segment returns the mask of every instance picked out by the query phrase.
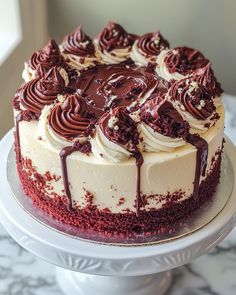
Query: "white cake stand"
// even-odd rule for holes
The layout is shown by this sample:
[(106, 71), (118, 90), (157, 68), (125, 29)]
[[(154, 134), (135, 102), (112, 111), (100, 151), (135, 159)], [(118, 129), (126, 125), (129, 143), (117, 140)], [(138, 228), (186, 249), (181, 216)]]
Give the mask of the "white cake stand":
[[(3, 139), (0, 144), (0, 221), (9, 233), (21, 246), (50, 263), (57, 265), (57, 280), (65, 294), (76, 295), (82, 294), (111, 295), (131, 294), (140, 295), (147, 294), (151, 295), (164, 294), (171, 284), (171, 269), (190, 262), (195, 258), (207, 252), (223, 240), (236, 224), (236, 185), (224, 208), (213, 220), (202, 228), (184, 237), (165, 243), (151, 246), (125, 247), (99, 244), (74, 238), (54, 230), (46, 226), (28, 214), (17, 202), (13, 197), (6, 177), (7, 156), (13, 143), (12, 132), (9, 132)], [(236, 148), (228, 138), (224, 149), (236, 173)], [(234, 172), (234, 183), (236, 183), (236, 174)]]

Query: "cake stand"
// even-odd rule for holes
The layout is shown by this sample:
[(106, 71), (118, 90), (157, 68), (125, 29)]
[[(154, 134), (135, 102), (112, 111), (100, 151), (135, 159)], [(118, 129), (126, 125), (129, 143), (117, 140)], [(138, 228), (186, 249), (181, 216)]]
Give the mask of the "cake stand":
[[(23, 209), (12, 195), (7, 179), (6, 169), (7, 165), (7, 157), (12, 145), (13, 139), (11, 130), (0, 143), (0, 221), (12, 237), (24, 248), (52, 264), (56, 265), (58, 283), (66, 295), (88, 295), (92, 294), (101, 295), (111, 294), (142, 295), (147, 294), (151, 295), (164, 294), (171, 284), (171, 269), (175, 268), (190, 262), (197, 257), (207, 252), (218, 244), (232, 230), (236, 223), (236, 185), (233, 186), (233, 190), (225, 206), (214, 219), (202, 228), (188, 235), (168, 242), (152, 245), (123, 247), (119, 246), (100, 244), (75, 238), (52, 229), (34, 218)], [(233, 177), (236, 184), (236, 149), (228, 138), (225, 145), (225, 150), (235, 172)]]

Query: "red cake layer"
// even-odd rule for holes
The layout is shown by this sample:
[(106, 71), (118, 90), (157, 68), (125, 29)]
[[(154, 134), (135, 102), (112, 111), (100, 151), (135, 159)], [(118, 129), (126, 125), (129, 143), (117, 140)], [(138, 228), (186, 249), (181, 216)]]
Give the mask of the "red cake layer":
[(126, 241), (139, 243), (145, 241), (150, 237), (150, 241), (157, 235), (174, 232), (180, 228), (184, 221), (206, 202), (212, 198), (219, 182), (221, 158), (221, 152), (212, 161), (212, 168), (205, 180), (201, 183), (198, 195), (189, 198), (177, 204), (173, 204), (173, 200), (181, 198), (183, 192), (177, 192), (169, 196), (166, 204), (162, 209), (149, 211), (141, 210), (139, 216), (132, 212), (120, 213), (110, 213), (109, 210), (99, 210), (90, 201), (93, 196), (88, 195), (88, 204), (86, 208), (80, 209), (75, 207), (73, 211), (68, 211), (67, 206), (67, 200), (66, 196), (60, 196), (54, 193), (54, 197), (48, 197), (46, 193), (47, 186), (46, 181), (57, 177), (52, 175), (48, 172), (43, 175), (39, 174), (33, 167), (30, 159), (22, 158), (21, 164), (18, 162), (17, 167), (20, 179), (25, 193), (33, 200), (34, 204), (54, 218), (61, 221), (64, 224), (70, 225), (75, 227), (77, 232), (75, 236), (80, 236), (83, 238), (101, 241), (124, 242)]

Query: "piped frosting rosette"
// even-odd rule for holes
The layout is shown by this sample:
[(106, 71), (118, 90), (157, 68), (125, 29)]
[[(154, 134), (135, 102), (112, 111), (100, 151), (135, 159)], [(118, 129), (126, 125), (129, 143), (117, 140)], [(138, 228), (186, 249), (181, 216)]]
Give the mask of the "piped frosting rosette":
[(140, 136), (142, 139), (141, 145), (143, 150), (147, 152), (157, 152), (161, 151), (170, 152), (177, 148), (186, 145), (186, 137), (189, 132), (189, 124), (182, 116), (165, 97), (158, 94), (154, 94), (145, 102), (141, 108), (140, 113), (140, 125), (139, 123)]
[(107, 25), (98, 36), (95, 40), (96, 49), (102, 60), (106, 64), (111, 64), (120, 63), (126, 61), (130, 56), (130, 52), (133, 44), (137, 36), (127, 33), (122, 26), (113, 22), (109, 22)]
[(163, 38), (159, 31), (151, 33), (147, 33), (141, 36), (134, 42), (130, 55), (131, 58), (135, 63), (136, 64), (140, 66), (146, 66), (150, 62), (156, 62), (156, 59), (158, 55), (159, 55), (161, 51), (169, 48), (169, 44), (168, 41)]
[(71, 94), (62, 96), (61, 100), (55, 104), (48, 106), (44, 107), (44, 108), (39, 119), (38, 132), (42, 139), (46, 140), (50, 146), (60, 150), (64, 147), (71, 146), (76, 142), (80, 142), (82, 144), (87, 141), (89, 131), (88, 128), (93, 118), (91, 114), (87, 110), (86, 105), (82, 97), (77, 94)]
[(131, 156), (135, 149), (135, 147), (138, 143), (138, 134), (137, 125), (133, 119), (129, 115), (125, 110), (125, 108), (117, 107), (104, 114), (99, 120), (96, 129), (94, 136), (91, 139), (92, 152), (99, 158), (114, 162), (119, 162), (124, 160)]
[[(27, 82), (33, 79), (37, 76), (42, 76), (42, 74), (47, 74), (48, 70), (55, 66), (62, 66), (64, 62), (63, 58), (61, 54), (58, 46), (55, 40), (50, 39), (49, 41), (44, 48), (35, 52), (34, 52), (29, 61), (25, 63), (25, 66), (22, 75), (23, 79)], [(37, 69), (38, 69), (40, 65), (40, 72), (37, 73)]]
[(205, 67), (198, 70), (194, 78), (197, 83), (205, 87), (213, 99), (214, 103), (216, 107), (217, 108), (221, 106), (222, 106), (221, 96), (222, 96), (223, 91), (221, 87), (221, 85), (217, 80), (211, 67), (211, 65), (209, 62)]
[(22, 110), (26, 110), (33, 113), (38, 117), (41, 113), (41, 112), (45, 105), (49, 105), (54, 103), (57, 98), (59, 93), (62, 93), (66, 91), (66, 87), (68, 84), (68, 78), (66, 73), (63, 68), (52, 67), (44, 77), (38, 77), (30, 81), (23, 86), (20, 92), (19, 99), (20, 106)]
[(185, 47), (177, 47), (177, 48), (166, 50), (161, 51), (156, 60), (157, 65), (156, 68), (156, 72), (159, 76), (168, 81), (172, 80), (179, 80), (192, 75), (196, 73), (199, 69), (203, 68), (207, 65), (209, 61), (197, 50), (191, 48)]
[(186, 78), (182, 80), (176, 82), (172, 84), (169, 90), (168, 94), (168, 98), (176, 109), (189, 123), (191, 127), (191, 133), (203, 133), (209, 129), (218, 119), (218, 115), (212, 97), (205, 86), (200, 84), (193, 78)]
[(92, 40), (83, 30), (81, 26), (80, 26), (75, 29), (75, 31), (70, 34), (65, 36), (62, 43), (61, 43), (60, 47), (62, 54), (69, 65), (77, 70), (85, 69), (91, 67), (92, 67), (99, 63), (99, 58), (96, 54), (95, 48)]

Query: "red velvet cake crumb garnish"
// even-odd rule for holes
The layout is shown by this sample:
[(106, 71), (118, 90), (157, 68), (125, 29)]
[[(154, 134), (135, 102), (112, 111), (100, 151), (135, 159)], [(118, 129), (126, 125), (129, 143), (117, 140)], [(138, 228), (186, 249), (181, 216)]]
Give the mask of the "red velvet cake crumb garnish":
[(151, 127), (155, 131), (165, 136), (168, 136), (172, 138), (186, 138), (189, 132), (189, 123), (183, 119), (183, 118), (173, 106), (172, 104), (160, 95), (157, 94), (150, 97), (141, 108), (141, 112), (140, 116), (141, 120)]

